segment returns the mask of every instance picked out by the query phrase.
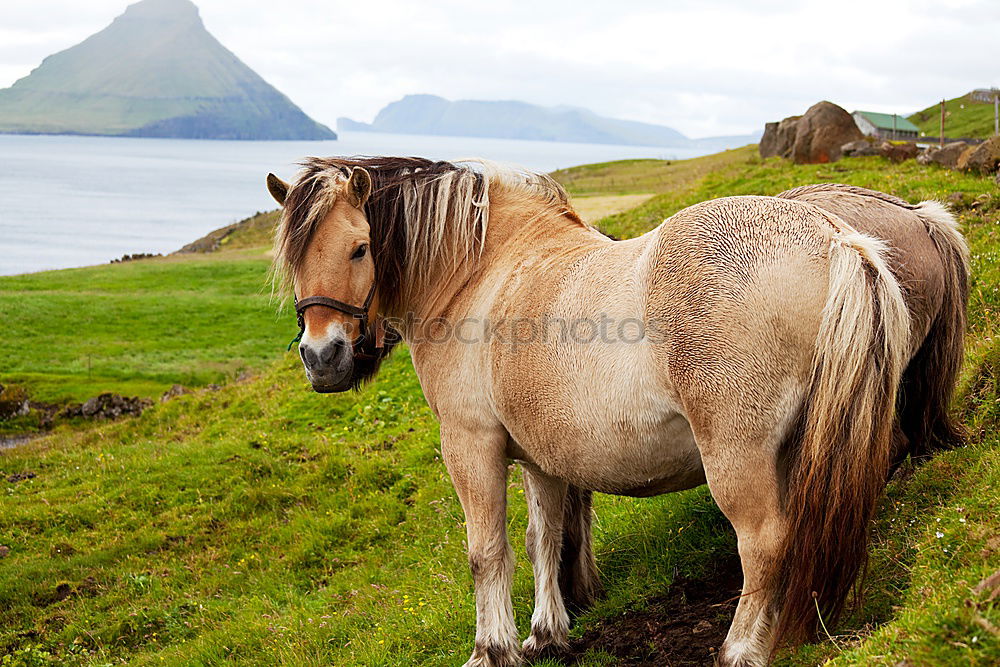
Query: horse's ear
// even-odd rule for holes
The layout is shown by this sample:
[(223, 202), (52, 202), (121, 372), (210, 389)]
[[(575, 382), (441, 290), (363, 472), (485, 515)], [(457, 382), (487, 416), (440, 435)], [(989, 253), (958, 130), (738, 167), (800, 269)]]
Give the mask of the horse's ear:
[(372, 182), (370, 174), (363, 168), (359, 167), (355, 167), (352, 171), (346, 187), (349, 203), (356, 208), (361, 209), (369, 198), (372, 190)]
[(268, 173), (266, 181), (268, 190), (272, 196), (279, 204), (283, 206), (289, 189), (289, 185), (274, 174), (272, 173)]

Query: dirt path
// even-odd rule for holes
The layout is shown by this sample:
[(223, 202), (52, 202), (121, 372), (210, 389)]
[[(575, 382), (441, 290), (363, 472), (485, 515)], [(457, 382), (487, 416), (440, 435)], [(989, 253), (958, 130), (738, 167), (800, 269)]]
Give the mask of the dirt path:
[(654, 194), (634, 194), (630, 195), (609, 195), (578, 197), (573, 197), (570, 202), (583, 220), (591, 224), (604, 217), (610, 215), (631, 209), (640, 205), (651, 198)]

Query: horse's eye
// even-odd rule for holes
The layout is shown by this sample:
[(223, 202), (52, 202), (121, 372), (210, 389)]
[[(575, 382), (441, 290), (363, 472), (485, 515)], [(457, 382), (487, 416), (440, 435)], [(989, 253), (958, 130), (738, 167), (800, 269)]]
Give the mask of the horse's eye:
[(356, 260), (360, 259), (364, 257), (368, 249), (368, 244), (362, 244), (355, 250), (351, 257), (352, 260)]

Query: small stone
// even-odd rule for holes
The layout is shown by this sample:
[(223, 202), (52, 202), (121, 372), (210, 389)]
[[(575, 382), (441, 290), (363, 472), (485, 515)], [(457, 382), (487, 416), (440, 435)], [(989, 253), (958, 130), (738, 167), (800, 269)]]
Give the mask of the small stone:
[(711, 631), (713, 627), (712, 623), (706, 620), (701, 620), (696, 624), (692, 630), (692, 634), (699, 634), (707, 631)]
[(189, 389), (179, 384), (174, 384), (160, 397), (160, 402), (164, 403), (175, 397), (191, 393)]

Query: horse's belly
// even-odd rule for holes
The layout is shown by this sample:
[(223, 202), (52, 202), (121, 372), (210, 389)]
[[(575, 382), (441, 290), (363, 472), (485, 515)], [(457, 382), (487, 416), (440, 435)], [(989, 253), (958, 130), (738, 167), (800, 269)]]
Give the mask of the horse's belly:
[(603, 427), (583, 429), (567, 429), (553, 442), (551, 430), (546, 434), (547, 442), (539, 442), (528, 433), (514, 446), (513, 457), (537, 465), (542, 471), (582, 488), (610, 494), (643, 497), (692, 488), (706, 482), (701, 458), (688, 422), (680, 413), (665, 415), (651, 424), (620, 422), (615, 426), (610, 423)]

